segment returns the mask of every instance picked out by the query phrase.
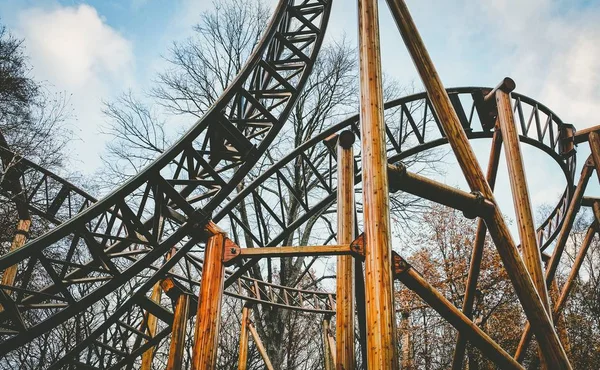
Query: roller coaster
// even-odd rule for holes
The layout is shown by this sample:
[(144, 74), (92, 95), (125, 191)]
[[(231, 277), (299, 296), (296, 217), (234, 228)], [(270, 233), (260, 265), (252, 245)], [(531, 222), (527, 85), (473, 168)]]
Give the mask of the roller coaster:
[[(252, 305), (264, 305), (337, 317), (335, 338), (325, 343), (337, 369), (355, 369), (354, 331), (343, 324), (359, 325), (360, 354), (367, 369), (400, 368), (393, 323), (392, 280), (400, 280), (458, 330), (453, 369), (461, 369), (467, 341), (502, 368), (522, 368), (523, 355), (534, 334), (539, 346), (541, 359), (553, 369), (572, 368), (555, 325), (598, 225), (600, 200), (585, 196), (585, 188), (594, 171), (600, 176), (600, 126), (578, 132), (541, 103), (513, 91), (516, 84), (507, 78), (494, 88), (470, 87), (444, 89), (403, 0), (386, 0), (427, 91), (382, 104), (377, 3), (371, 0), (359, 0), (359, 47), (361, 79), (361, 113), (334, 125), (305, 142), (261, 172), (251, 183), (239, 186), (278, 137), (302, 91), (322, 45), (331, 9), (331, 0), (280, 0), (262, 37), (242, 70), (208, 111), (168, 150), (127, 182), (99, 201), (73, 184), (13, 152), (5, 141), (0, 143), (2, 171), (1, 195), (14, 201), (19, 221), (10, 252), (0, 257), (0, 367), (13, 368), (6, 355), (67, 323), (83, 327), (85, 316), (103, 310), (109, 317), (86, 330), (78, 330), (66, 341), (62, 358), (46, 366), (52, 369), (152, 369), (152, 355), (159, 346), (169, 352), (168, 369), (181, 369), (188, 323), (195, 322), (192, 369), (215, 369), (218, 342), (220, 303), (223, 294), (246, 302), (242, 314), (239, 369), (246, 369), (249, 330), (255, 336), (249, 316)], [(466, 217), (479, 218), (477, 234), (462, 308), (453, 306), (390, 246), (388, 192), (404, 192), (462, 210)], [(511, 356), (472, 321), (472, 309), (486, 231), (492, 237), (528, 319), (517, 353)], [(293, 286), (282, 286), (253, 277), (249, 271), (263, 258), (298, 256), (338, 256), (337, 291), (312, 291)], [(544, 221), (534, 226), (521, 151), (523, 144), (539, 149), (557, 164), (566, 185), (556, 206)], [(449, 143), (472, 192), (464, 192), (411, 172), (401, 163), (413, 156)], [(547, 296), (575, 219), (582, 207), (592, 207), (595, 217), (557, 302), (551, 302)], [(517, 219), (522, 257), (508, 230), (492, 191), (502, 148), (506, 155)], [(284, 240), (316, 216), (338, 212), (338, 226), (317, 246), (284, 246)], [(490, 159), (487, 175), (478, 166), (469, 141), (479, 139), (490, 141)], [(357, 185), (363, 185), (363, 230), (357, 230), (353, 194)], [(580, 174), (576, 174), (577, 144), (589, 143), (592, 154), (586, 161)], [(284, 175), (289, 167), (316, 186), (298, 188)], [(45, 221), (51, 230), (28, 241), (32, 219)], [(301, 206), (291, 219), (280, 200), (291, 193)], [(242, 211), (249, 208), (256, 220), (251, 227)], [(267, 197), (258, 190), (268, 184), (272, 192)], [(270, 367), (268, 356), (262, 351), (266, 366)]]

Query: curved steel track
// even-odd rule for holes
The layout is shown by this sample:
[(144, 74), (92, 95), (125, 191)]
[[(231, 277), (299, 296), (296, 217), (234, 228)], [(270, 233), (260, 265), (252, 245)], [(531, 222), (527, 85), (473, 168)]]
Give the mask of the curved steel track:
[[(269, 146), (285, 122), (309, 74), (323, 39), (331, 2), (323, 1), (285, 1), (280, 2), (262, 39), (243, 69), (205, 116), (172, 147), (149, 166), (117, 190), (42, 236), (0, 258), (0, 271), (16, 263), (23, 273), (18, 276), (14, 287), (2, 287), (10, 294), (3, 294), (0, 301), (4, 309), (0, 314), (0, 356), (61, 324), (93, 306), (95, 302), (107, 297), (132, 279), (143, 277), (156, 263), (164, 273), (179, 261), (177, 257), (164, 264), (164, 256), (173, 248), (179, 248), (176, 257), (189, 251), (201, 241), (203, 227)], [(39, 284), (40, 277), (54, 284)], [(154, 274), (150, 278), (142, 281), (153, 284)], [(81, 296), (79, 287), (90, 293)]]

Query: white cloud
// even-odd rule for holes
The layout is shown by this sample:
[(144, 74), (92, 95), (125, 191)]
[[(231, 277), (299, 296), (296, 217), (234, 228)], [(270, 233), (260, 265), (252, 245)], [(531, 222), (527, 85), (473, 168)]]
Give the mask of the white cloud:
[(27, 41), (28, 50), (33, 59), (39, 63), (34, 63), (37, 73), (44, 75), (53, 83), (59, 83), (69, 88), (78, 89), (91, 83), (95, 85), (102, 84), (102, 80), (105, 75), (112, 78), (120, 76), (122, 72), (131, 70), (133, 60), (132, 45), (123, 37), (104, 22), (93, 7), (86, 5), (80, 5), (76, 7), (62, 7), (49, 11), (38, 8), (28, 9), (22, 12), (19, 18), (19, 26)]
[(101, 113), (102, 99), (108, 99), (134, 84), (134, 57), (132, 44), (115, 30), (109, 26), (93, 7), (84, 4), (72, 7), (32, 8), (22, 10), (17, 17), (16, 29), (25, 40), (28, 54), (34, 67), (34, 77), (39, 80), (46, 81), (57, 89), (72, 94), (71, 100), (77, 120), (75, 129), (77, 136), (82, 140), (74, 142), (72, 150), (76, 168), (84, 172), (90, 172), (100, 165), (99, 154), (102, 150), (104, 143), (98, 134), (99, 129), (104, 119)]

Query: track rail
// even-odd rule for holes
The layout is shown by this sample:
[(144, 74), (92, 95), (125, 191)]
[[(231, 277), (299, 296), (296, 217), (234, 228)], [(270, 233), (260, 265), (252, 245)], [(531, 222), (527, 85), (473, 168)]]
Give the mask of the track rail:
[[(0, 314), (0, 356), (90, 309), (99, 300), (109, 297), (135, 278), (135, 284), (153, 282), (152, 267), (161, 266), (167, 270), (164, 256), (174, 247), (180, 249), (176, 257), (181, 258), (202, 240), (201, 229), (266, 150), (285, 122), (309, 74), (321, 44), (330, 9), (330, 1), (280, 1), (262, 39), (242, 71), (202, 119), (163, 155), (124, 185), (105, 198), (88, 207), (79, 208), (77, 215), (69, 208), (71, 218), (44, 235), (28, 243), (22, 248), (0, 257), (0, 271), (16, 263), (23, 273), (18, 276), (14, 287), (1, 287), (11, 293), (0, 296), (0, 303), (5, 308)], [(56, 194), (53, 201), (40, 208), (48, 216), (57, 216), (51, 204), (66, 206), (72, 189), (64, 188), (63, 195)], [(180, 260), (172, 259), (170, 266), (174, 266)], [(39, 281), (52, 281), (51, 286)]]

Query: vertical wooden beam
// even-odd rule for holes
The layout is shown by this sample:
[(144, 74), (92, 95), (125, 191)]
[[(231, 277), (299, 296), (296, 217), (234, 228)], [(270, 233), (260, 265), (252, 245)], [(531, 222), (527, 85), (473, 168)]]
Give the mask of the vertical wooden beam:
[[(355, 369), (354, 311), (354, 258), (349, 255), (337, 256), (336, 299), (336, 345), (335, 349), (336, 355), (336, 370), (351, 370)], [(337, 218), (337, 238), (338, 244), (350, 244), (354, 239), (354, 161), (352, 145), (355, 139), (354, 133), (348, 130), (341, 133), (338, 139), (337, 162), (338, 181), (337, 196), (338, 201)]]
[[(11, 244), (10, 251), (16, 250), (22, 247), (26, 243), (31, 224), (31, 220), (28, 218), (26, 219), (20, 219), (17, 225), (15, 235)], [(3, 274), (2, 279), (2, 285), (13, 286), (16, 277), (17, 271), (17, 265), (13, 265), (6, 269)]]
[[(146, 311), (145, 327), (141, 328), (151, 337), (154, 337), (156, 333), (158, 321), (157, 322), (157, 317)], [(151, 370), (154, 356), (154, 347), (151, 347), (142, 354), (142, 361), (141, 365), (140, 370)], [(152, 292), (150, 298), (153, 302), (160, 302), (162, 293), (160, 282), (157, 282), (153, 287)]]
[[(403, 0), (387, 0), (404, 41), (411, 55), (427, 91), (429, 97), (459, 164), (472, 191), (478, 191), (487, 199), (495, 203), (493, 194), (474, 153), (459, 119), (446, 91)], [(491, 214), (485, 217), (487, 226), (526, 315), (532, 323), (545, 359), (557, 369), (571, 369), (570, 364), (549, 316), (530, 276), (520, 256), (505, 220), (497, 204), (495, 208)]]
[(166, 370), (181, 370), (183, 367), (183, 356), (184, 352), (187, 323), (189, 317), (190, 299), (189, 294), (181, 293), (177, 299), (175, 309), (172, 331), (169, 355)]
[[(565, 247), (577, 213), (580, 207), (581, 201), (593, 170), (593, 165), (590, 157), (583, 167), (579, 180), (571, 201), (564, 217), (563, 223), (557, 238), (551, 258), (546, 269), (545, 278), (546, 286), (549, 287), (554, 279), (557, 267)], [(514, 356), (519, 362), (523, 361), (528, 345), (533, 335), (531, 325), (527, 322)]]
[[(475, 296), (480, 269), (485, 243), (487, 228), (484, 221), (481, 217), (478, 221), (475, 240), (470, 261), (469, 271), (463, 300), (462, 311), (465, 316), (472, 320), (472, 315)], [(497, 175), (502, 145), (502, 134), (497, 126), (491, 143), (491, 147), (486, 178), (492, 190), (494, 189)], [(452, 367), (453, 370), (462, 370), (467, 341), (464, 335), (458, 332), (457, 337), (457, 342), (453, 356)]]
[[(495, 94), (498, 113), (498, 121), (503, 137), (504, 148), (515, 211), (523, 258), (527, 269), (532, 279), (548, 315), (552, 319), (550, 302), (542, 268), (541, 252), (538, 248), (531, 204), (517, 129), (515, 124), (511, 101), (510, 91), (503, 89), (498, 89)], [(543, 369), (547, 368), (547, 364), (540, 352), (540, 359)], [(513, 81), (511, 86), (515, 86)]]
[(387, 166), (387, 157), (385, 147), (385, 125), (383, 115), (383, 103), (378, 10), (377, 0), (358, 0), (360, 100), (361, 104), (360, 111), (361, 133), (363, 197), (364, 205), (364, 230), (366, 246), (365, 259), (365, 286), (367, 330), (367, 369), (398, 369), (398, 362), (394, 331), (395, 327), (395, 313), (393, 301), (393, 290), (391, 270), (391, 244)]
[(216, 364), (218, 347), (218, 337), (220, 324), (222, 296), (223, 292), (224, 276), (224, 267), (223, 263), (225, 236), (223, 233), (216, 233), (209, 237), (206, 244), (205, 253), (199, 297), (195, 335), (195, 342), (193, 350), (192, 370), (211, 370), (216, 368)]
[(247, 370), (248, 354), (248, 341), (249, 335), (248, 331), (249, 315), (249, 307), (245, 304), (242, 310), (241, 328), (240, 335), (239, 351), (238, 364), (238, 370)]
[(401, 313), (401, 325), (400, 330), (402, 334), (402, 355), (401, 370), (410, 370), (413, 368), (412, 361), (412, 345), (411, 341), (410, 318), (410, 310), (403, 310)]
[(512, 108), (510, 93), (499, 88), (496, 93), (496, 99), (498, 110), (498, 121), (502, 132), (504, 149), (512, 193), (521, 245), (525, 265), (545, 306), (547, 312), (551, 313), (548, 294), (542, 269), (541, 252), (537, 245), (536, 234), (531, 203), (517, 129), (514, 119)]
[(322, 322), (322, 339), (323, 343), (324, 361), (324, 370), (332, 370), (335, 365), (333, 362), (333, 354), (330, 348), (329, 343), (329, 317), (325, 316)]
[(254, 326), (251, 322), (248, 322), (248, 327), (259, 352), (259, 353), (262, 357), (268, 370), (274, 370), (273, 366), (269, 358), (266, 350)]

